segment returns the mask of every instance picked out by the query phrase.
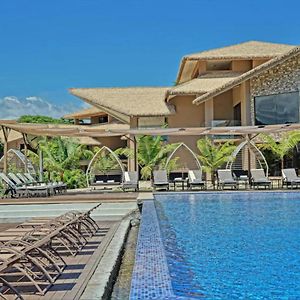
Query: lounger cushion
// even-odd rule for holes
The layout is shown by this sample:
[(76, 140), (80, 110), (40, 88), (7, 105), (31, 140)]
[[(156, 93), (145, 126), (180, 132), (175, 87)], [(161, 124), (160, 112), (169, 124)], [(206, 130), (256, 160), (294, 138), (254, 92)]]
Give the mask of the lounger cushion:
[(130, 177), (128, 172), (125, 172), (124, 176), (125, 180), (125, 182), (129, 182), (130, 181)]

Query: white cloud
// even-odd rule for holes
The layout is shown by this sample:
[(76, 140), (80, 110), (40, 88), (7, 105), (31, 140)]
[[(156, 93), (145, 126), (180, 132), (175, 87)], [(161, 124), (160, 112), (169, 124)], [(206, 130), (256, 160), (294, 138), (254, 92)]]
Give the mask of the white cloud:
[(84, 105), (80, 106), (73, 104), (67, 103), (59, 105), (54, 104), (39, 97), (33, 96), (28, 97), (24, 98), (20, 98), (13, 96), (8, 96), (0, 99), (0, 119), (16, 119), (23, 115), (41, 115), (59, 118), (66, 114), (82, 109)]

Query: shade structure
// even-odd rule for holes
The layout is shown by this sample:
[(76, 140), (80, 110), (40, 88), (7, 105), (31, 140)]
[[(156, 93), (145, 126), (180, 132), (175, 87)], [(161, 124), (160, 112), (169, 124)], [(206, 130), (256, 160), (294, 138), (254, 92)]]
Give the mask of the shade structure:
[(207, 135), (218, 136), (238, 136), (253, 135), (261, 133), (277, 133), (289, 131), (300, 130), (300, 124), (299, 123), (295, 124), (287, 124), (259, 126), (246, 126), (224, 127), (205, 127), (183, 128), (153, 128), (141, 129), (119, 130), (110, 130), (111, 133), (118, 133), (134, 135), (151, 135), (155, 136), (157, 135), (180, 136), (203, 136)]
[(82, 137), (92, 137), (90, 138), (130, 135), (150, 135), (155, 136), (159, 135), (178, 136), (201, 136), (205, 135), (232, 136), (239, 136), (252, 135), (262, 133), (277, 133), (296, 130), (300, 130), (300, 123), (290, 124), (247, 126), (223, 127), (197, 127), (175, 128), (130, 128), (128, 124), (115, 123), (102, 125), (83, 125), (61, 124), (40, 124), (20, 123), (0, 122), (0, 126), (22, 133), (37, 136), (53, 136)]
[(14, 123), (2, 121), (0, 122), (0, 126), (10, 129), (16, 132), (36, 136), (54, 136), (79, 137), (91, 137), (89, 138), (116, 136), (121, 136), (123, 133), (113, 132), (113, 133), (108, 130), (109, 127), (115, 130), (128, 130), (130, 125), (115, 123), (117, 124), (93, 125), (83, 125), (61, 124), (42, 124), (20, 123)]

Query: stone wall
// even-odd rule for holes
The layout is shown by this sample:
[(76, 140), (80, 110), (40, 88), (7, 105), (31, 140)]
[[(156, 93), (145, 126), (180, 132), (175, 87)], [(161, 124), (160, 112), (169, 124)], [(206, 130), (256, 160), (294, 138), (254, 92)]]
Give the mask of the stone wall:
[(281, 64), (257, 76), (252, 78), (250, 82), (251, 100), (251, 123), (254, 124), (254, 97), (259, 96), (275, 94), (295, 91), (299, 90), (300, 84), (300, 54), (296, 56), (287, 60)]

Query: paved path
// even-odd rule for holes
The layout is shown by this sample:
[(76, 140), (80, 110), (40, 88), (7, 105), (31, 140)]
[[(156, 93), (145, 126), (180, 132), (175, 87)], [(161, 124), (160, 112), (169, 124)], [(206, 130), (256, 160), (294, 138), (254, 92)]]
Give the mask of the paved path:
[[(88, 210), (95, 206), (97, 203), (77, 203), (69, 204), (71, 203), (57, 204), (44, 204), (4, 205), (0, 205), (0, 223), (16, 223), (23, 222), (28, 219), (39, 216), (55, 217), (60, 215), (71, 210), (77, 210), (81, 211)], [(126, 215), (134, 211), (137, 207), (136, 202), (127, 202), (115, 203), (112, 202), (108, 203), (104, 203), (100, 206), (92, 213), (92, 217), (97, 221), (117, 221), (122, 219)]]

